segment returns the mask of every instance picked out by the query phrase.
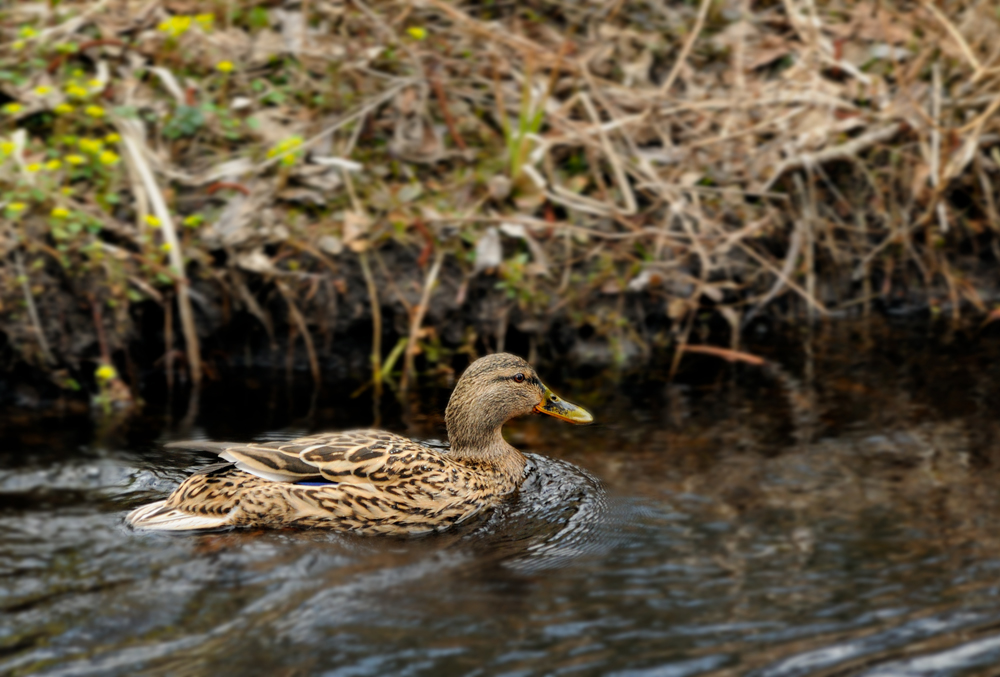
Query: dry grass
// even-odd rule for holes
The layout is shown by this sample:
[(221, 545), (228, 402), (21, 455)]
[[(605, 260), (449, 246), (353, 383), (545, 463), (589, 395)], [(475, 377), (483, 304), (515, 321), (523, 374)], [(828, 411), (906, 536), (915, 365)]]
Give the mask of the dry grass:
[[(0, 169), (0, 198), (8, 217), (0, 229), (0, 300), (6, 338), (37, 364), (77, 366), (97, 352), (78, 332), (97, 337), (73, 301), (38, 297), (57, 284), (71, 300), (94, 294), (110, 311), (102, 315), (112, 354), (135, 335), (130, 305), (177, 302), (190, 376), (200, 378), (196, 320), (233, 307), (254, 315), (274, 342), (277, 306), (288, 314), (276, 323), (302, 338), (314, 374), (332, 335), (349, 324), (360, 298), (380, 337), (384, 313), (400, 314), (398, 349), (373, 354), (378, 382), (401, 355), (406, 384), (419, 351), (500, 349), (511, 322), (541, 346), (556, 323), (591, 327), (617, 359), (688, 339), (709, 310), (730, 325), (732, 348), (746, 324), (761, 313), (810, 319), (869, 312), (872, 302), (926, 304), (934, 311), (985, 313), (997, 290), (997, 178), (1000, 167), (1000, 17), (994, 3), (972, 0), (939, 3), (788, 0), (781, 2), (601, 3), (308, 2), (293, 10), (248, 2), (106, 2), (19, 3), (2, 11), (0, 88), (9, 105), (2, 136), (12, 144)], [(33, 165), (68, 156), (63, 135), (94, 136), (118, 130), (124, 162), (96, 170), (28, 171)], [(59, 233), (50, 211), (61, 205), (84, 223), (74, 234)], [(76, 101), (65, 90), (76, 80), (97, 82), (89, 99)], [(213, 11), (211, 26), (193, 21), (181, 32), (177, 17)], [(88, 101), (107, 110), (99, 119), (80, 112)], [(473, 328), (457, 336), (444, 328), (451, 321)], [(661, 327), (644, 326), (649, 313), (667, 318)], [(55, 115), (59, 103), (74, 104), (75, 113)]]

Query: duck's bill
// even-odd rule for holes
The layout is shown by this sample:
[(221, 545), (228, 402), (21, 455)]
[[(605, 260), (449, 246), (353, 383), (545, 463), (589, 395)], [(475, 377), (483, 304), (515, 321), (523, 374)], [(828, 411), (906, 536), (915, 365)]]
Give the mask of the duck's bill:
[(581, 407), (566, 401), (556, 395), (547, 387), (543, 385), (544, 394), (543, 401), (535, 406), (535, 411), (576, 424), (586, 424), (594, 422), (593, 416), (587, 411)]

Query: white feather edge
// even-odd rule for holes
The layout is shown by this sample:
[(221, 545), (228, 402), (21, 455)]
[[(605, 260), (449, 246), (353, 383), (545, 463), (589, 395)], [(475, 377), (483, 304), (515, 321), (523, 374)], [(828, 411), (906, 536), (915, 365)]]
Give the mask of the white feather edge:
[(136, 528), (170, 531), (181, 531), (207, 529), (214, 529), (228, 526), (228, 515), (224, 517), (187, 514), (173, 508), (165, 508), (165, 501), (161, 500), (141, 507), (134, 510), (127, 515), (126, 521)]

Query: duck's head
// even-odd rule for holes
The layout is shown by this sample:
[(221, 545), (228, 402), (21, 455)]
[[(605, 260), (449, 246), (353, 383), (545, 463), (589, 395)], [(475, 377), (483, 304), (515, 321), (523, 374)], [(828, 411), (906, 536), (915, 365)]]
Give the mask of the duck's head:
[(592, 415), (581, 407), (561, 399), (542, 383), (529, 363), (517, 356), (505, 353), (498, 353), (481, 358), (472, 363), (460, 378), (450, 399), (445, 416), (453, 451), (474, 450), (487, 447), (498, 438), (500, 428), (509, 420), (518, 416), (534, 413), (546, 414), (576, 424), (584, 424), (593, 422)]

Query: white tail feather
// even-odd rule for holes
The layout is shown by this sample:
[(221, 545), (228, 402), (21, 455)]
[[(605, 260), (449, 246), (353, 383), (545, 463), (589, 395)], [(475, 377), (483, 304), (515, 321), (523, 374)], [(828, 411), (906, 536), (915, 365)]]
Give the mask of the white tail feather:
[(178, 531), (216, 529), (229, 526), (228, 516), (191, 515), (174, 508), (165, 508), (165, 501), (161, 500), (135, 509), (127, 515), (126, 520), (132, 527), (157, 530)]

